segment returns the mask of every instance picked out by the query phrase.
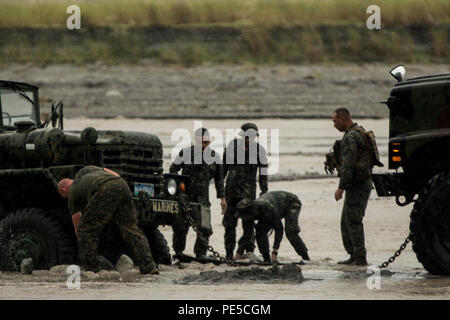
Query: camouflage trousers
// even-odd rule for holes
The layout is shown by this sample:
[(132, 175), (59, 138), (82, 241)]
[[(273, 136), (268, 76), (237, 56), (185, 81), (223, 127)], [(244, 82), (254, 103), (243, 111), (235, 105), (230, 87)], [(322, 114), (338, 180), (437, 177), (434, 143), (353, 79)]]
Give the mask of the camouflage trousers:
[[(236, 229), (238, 221), (238, 217), (236, 216), (237, 210), (236, 208), (237, 204), (241, 199), (227, 198), (227, 208), (225, 213), (223, 219), (222, 223), (225, 228), (224, 241), (226, 253), (227, 256), (232, 256), (236, 243)], [(254, 221), (250, 220), (242, 221), (243, 234), (238, 242), (238, 246), (237, 253), (242, 255), (245, 251), (249, 252), (253, 252), (255, 248), (255, 226)]]
[[(285, 233), (290, 243), (298, 255), (302, 257), (307, 254), (308, 250), (305, 244), (299, 234), (300, 232), (300, 228), (298, 222), (299, 215), (301, 208), (292, 208), (285, 218)], [(270, 257), (269, 253), (270, 251), (269, 240), (267, 234), (272, 228), (272, 224), (264, 223), (259, 222), (256, 226), (256, 239), (260, 253), (262, 254), (265, 261), (270, 261)]]
[(366, 256), (365, 240), (364, 235), (363, 219), (372, 187), (372, 181), (370, 178), (354, 185), (350, 188), (345, 190), (345, 196), (341, 219), (341, 231), (344, 248), (352, 257), (357, 258)]
[[(176, 253), (181, 253), (185, 250), (186, 244), (186, 240), (189, 228), (188, 223), (181, 217), (175, 221), (172, 227), (173, 229), (172, 247)], [(196, 241), (194, 247), (194, 253), (198, 256), (206, 255), (209, 242), (205, 243), (201, 240), (199, 236), (197, 236)], [(213, 232), (211, 229), (199, 227), (198, 230), (208, 241)]]
[(109, 221), (114, 221), (119, 228), (123, 238), (128, 244), (132, 248), (137, 265), (141, 268), (152, 268), (156, 266), (152, 257), (150, 248), (147, 239), (137, 225), (137, 214), (132, 201), (131, 193), (126, 182), (122, 179), (113, 179), (102, 184), (97, 192), (91, 198), (82, 213), (81, 222), (79, 229), (79, 237), (78, 241), (81, 264), (86, 270), (98, 270), (97, 251), (100, 233)]

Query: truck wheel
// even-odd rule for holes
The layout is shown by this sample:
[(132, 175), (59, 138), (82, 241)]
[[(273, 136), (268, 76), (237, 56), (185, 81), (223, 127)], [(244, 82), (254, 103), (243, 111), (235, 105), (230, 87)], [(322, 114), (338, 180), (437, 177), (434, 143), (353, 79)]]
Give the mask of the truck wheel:
[(2, 259), (0, 262), (2, 270), (20, 271), (20, 264), (23, 258), (33, 258), (34, 269), (48, 269), (53, 266), (59, 264), (68, 264), (73, 262), (74, 258), (74, 252), (73, 247), (67, 234), (61, 225), (57, 220), (46, 214), (43, 210), (36, 208), (25, 208), (16, 211), (10, 214), (0, 222), (0, 248)]
[(435, 176), (420, 193), (412, 211), (410, 224), (411, 238), (413, 245), (413, 249), (418, 259), (427, 271), (436, 275), (450, 275), (450, 173), (446, 172)]
[(150, 247), (152, 252), (152, 256), (157, 264), (171, 265), (171, 259), (170, 250), (167, 244), (167, 242), (160, 230), (156, 228), (152, 230), (145, 230), (145, 234), (149, 242)]

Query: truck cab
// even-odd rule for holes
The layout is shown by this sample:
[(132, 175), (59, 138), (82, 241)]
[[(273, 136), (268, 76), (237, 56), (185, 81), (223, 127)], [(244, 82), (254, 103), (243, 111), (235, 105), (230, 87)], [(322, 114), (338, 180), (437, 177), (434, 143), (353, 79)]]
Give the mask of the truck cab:
[(394, 196), (398, 205), (402, 206), (414, 203), (413, 209), (411, 213), (410, 232), (409, 238), (413, 243), (413, 249), (422, 265), (431, 273), (450, 275), (450, 115), (450, 74), (429, 75), (406, 79), (406, 68), (401, 65), (392, 69), (390, 73), (398, 82), (394, 85), (386, 102), (389, 109), (389, 168), (396, 172), (381, 174), (373, 174), (373, 180), (378, 196), (383, 197)]
[[(91, 127), (75, 131), (63, 130), (63, 102), (53, 104), (45, 120), (41, 120), (38, 87), (29, 84), (10, 81), (0, 81), (0, 110), (2, 114), (0, 125), (0, 215), (0, 228), (1, 260), (9, 262), (3, 264), (2, 268), (17, 270), (22, 258), (32, 257), (37, 268), (48, 268), (55, 264), (72, 263), (76, 260), (77, 244), (70, 218), (67, 211), (67, 200), (60, 197), (57, 191), (57, 182), (63, 178), (73, 178), (80, 169), (88, 164), (108, 168), (116, 172), (128, 183), (138, 214), (138, 222), (148, 239), (156, 261), (161, 260), (170, 265), (170, 256), (167, 244), (157, 228), (160, 225), (171, 225), (178, 219), (184, 219), (180, 198), (186, 199), (196, 222), (201, 223), (201, 204), (190, 201), (189, 177), (163, 173), (162, 145), (160, 139), (154, 134), (131, 131), (106, 130), (100, 131)], [(118, 233), (118, 228), (112, 227), (105, 232), (105, 245), (101, 246), (107, 249), (122, 248), (116, 241), (120, 241), (121, 237), (114, 237), (107, 233)], [(115, 253), (107, 257), (113, 260), (121, 253), (114, 249)]]

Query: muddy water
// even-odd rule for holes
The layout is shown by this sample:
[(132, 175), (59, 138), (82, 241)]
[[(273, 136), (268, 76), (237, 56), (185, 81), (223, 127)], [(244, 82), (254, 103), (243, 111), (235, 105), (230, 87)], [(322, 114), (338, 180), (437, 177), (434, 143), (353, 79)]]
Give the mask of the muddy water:
[[(309, 249), (312, 263), (300, 268), (305, 281), (281, 281), (277, 279), (251, 279), (241, 278), (239, 282), (226, 280), (230, 272), (236, 272), (236, 268), (222, 265), (192, 263), (160, 267), (160, 274), (155, 276), (142, 276), (135, 272), (130, 275), (104, 272), (98, 275), (88, 274), (81, 278), (81, 290), (69, 290), (66, 285), (67, 274), (50, 274), (46, 271), (36, 271), (30, 276), (8, 273), (0, 273), (0, 298), (17, 299), (242, 299), (450, 299), (450, 277), (430, 276), (417, 260), (410, 245), (395, 262), (388, 268), (389, 272), (383, 271), (377, 283), (365, 267), (355, 267), (336, 265), (337, 261), (347, 257), (342, 246), (339, 225), (342, 202), (336, 203), (333, 197), (338, 181), (334, 176), (320, 179), (305, 179), (290, 181), (274, 181), (269, 184), (270, 190), (285, 190), (296, 193), (304, 203), (299, 220), (302, 237)], [(268, 119), (256, 121), (260, 128), (279, 129), (280, 143), (279, 174), (306, 176), (311, 173), (319, 177), (323, 172), (323, 155), (340, 135), (331, 125), (331, 121), (319, 120), (288, 120)], [(378, 198), (373, 190), (364, 219), (369, 265), (377, 265), (384, 261), (396, 251), (409, 232), (409, 214), (411, 206), (397, 207), (392, 199)], [(193, 121), (139, 120), (114, 119), (110, 120), (71, 119), (66, 121), (66, 129), (74, 129), (92, 126), (101, 129), (130, 129), (155, 133), (160, 137), (165, 148), (164, 166), (166, 171), (170, 163), (171, 146), (178, 144), (170, 139), (174, 128), (185, 128), (193, 132)], [(214, 232), (211, 238), (211, 245), (223, 255), (223, 230), (218, 200), (212, 199), (212, 224)], [(358, 120), (360, 124), (375, 131), (385, 163), (387, 151), (387, 120)], [(279, 253), (279, 259), (283, 262), (298, 262), (300, 259), (284, 236)], [(242, 121), (232, 120), (207, 120), (202, 125), (211, 128), (224, 129), (238, 127)], [(194, 232), (189, 231), (186, 253), (192, 253), (195, 237)], [(171, 246), (172, 233), (170, 227), (163, 227), (162, 231)], [(379, 289), (368, 289), (367, 282), (373, 285), (379, 284)], [(215, 194), (214, 185), (210, 186), (210, 194)], [(200, 272), (204, 272), (202, 281), (198, 281)], [(252, 267), (238, 267), (243, 271)], [(210, 271), (216, 271), (208, 278)], [(238, 227), (238, 237), (242, 233)]]

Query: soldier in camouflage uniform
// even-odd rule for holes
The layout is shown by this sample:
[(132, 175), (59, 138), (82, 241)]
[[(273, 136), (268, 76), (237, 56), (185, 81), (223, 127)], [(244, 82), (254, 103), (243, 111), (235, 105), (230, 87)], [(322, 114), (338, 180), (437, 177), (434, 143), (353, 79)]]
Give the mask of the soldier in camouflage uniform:
[(370, 148), (367, 141), (359, 129), (358, 124), (353, 122), (349, 111), (345, 108), (339, 108), (333, 114), (333, 120), (335, 128), (340, 131), (345, 133), (341, 142), (341, 169), (339, 186), (335, 194), (336, 201), (340, 201), (345, 190), (345, 197), (341, 219), (341, 230), (344, 248), (351, 255), (348, 260), (337, 262), (342, 264), (367, 265), (363, 223), (363, 219), (372, 187), (372, 181), (371, 177), (373, 164), (371, 162), (372, 156)]
[[(302, 258), (301, 264), (305, 264), (309, 263), (310, 259), (307, 248), (305, 244), (299, 235), (300, 229), (298, 222), (299, 215), (302, 204), (296, 195), (285, 191), (272, 191), (264, 194), (254, 201), (248, 198), (243, 199), (238, 203), (237, 207), (239, 214), (243, 221), (248, 220), (258, 220), (256, 227), (256, 239), (259, 250), (263, 256), (265, 262), (271, 262), (273, 263), (277, 261), (278, 250), (283, 236), (283, 228), (282, 219), (285, 218), (285, 232), (289, 241), (296, 251)], [(272, 250), (272, 256), (269, 255), (269, 244), (268, 233), (272, 228), (275, 234)]]
[[(206, 128), (201, 128), (195, 131), (195, 142), (192, 146), (182, 149), (179, 154), (170, 167), (170, 173), (178, 173), (181, 169), (183, 175), (187, 175), (191, 177), (191, 190), (194, 190), (192, 200), (201, 204), (205, 215), (209, 215), (209, 221), (211, 221), (210, 213), (209, 186), (211, 179), (214, 178), (217, 198), (221, 200), (222, 211), (226, 210), (226, 201), (224, 195), (223, 171), (220, 157), (209, 147), (210, 141), (209, 134)], [(177, 256), (181, 257), (181, 255), (185, 248), (188, 229), (189, 227), (184, 219), (178, 219), (173, 226), (173, 248)], [(208, 243), (204, 243), (197, 235), (194, 250), (197, 258), (206, 258)], [(213, 232), (211, 225), (207, 226), (199, 227), (199, 230), (205, 238), (209, 239)]]
[(225, 228), (225, 243), (226, 255), (228, 259), (240, 259), (245, 251), (252, 253), (255, 247), (254, 225), (254, 221), (242, 221), (243, 234), (238, 243), (238, 248), (235, 256), (233, 258), (233, 253), (236, 243), (236, 229), (238, 220), (236, 207), (239, 201), (245, 198), (256, 199), (256, 175), (259, 168), (259, 185), (262, 194), (268, 191), (268, 178), (267, 174), (268, 164), (266, 151), (260, 144), (256, 142), (256, 137), (259, 135), (257, 126), (252, 123), (246, 123), (241, 126), (241, 133), (242, 139), (235, 139), (231, 141), (225, 149), (223, 158), (224, 170), (224, 177), (226, 177), (225, 196), (228, 206), (223, 218), (223, 224)]
[(131, 192), (126, 182), (116, 173), (106, 168), (102, 168), (90, 165), (83, 168), (76, 174), (74, 180), (66, 178), (61, 180), (58, 184), (58, 190), (61, 196), (68, 199), (69, 214), (71, 215), (78, 241), (81, 265), (84, 270), (98, 272), (100, 268), (97, 258), (97, 249), (100, 232), (111, 219), (117, 224), (125, 241), (131, 246), (138, 265), (142, 274), (158, 274), (157, 267), (152, 257), (147, 238), (137, 226), (137, 214), (133, 205)]

